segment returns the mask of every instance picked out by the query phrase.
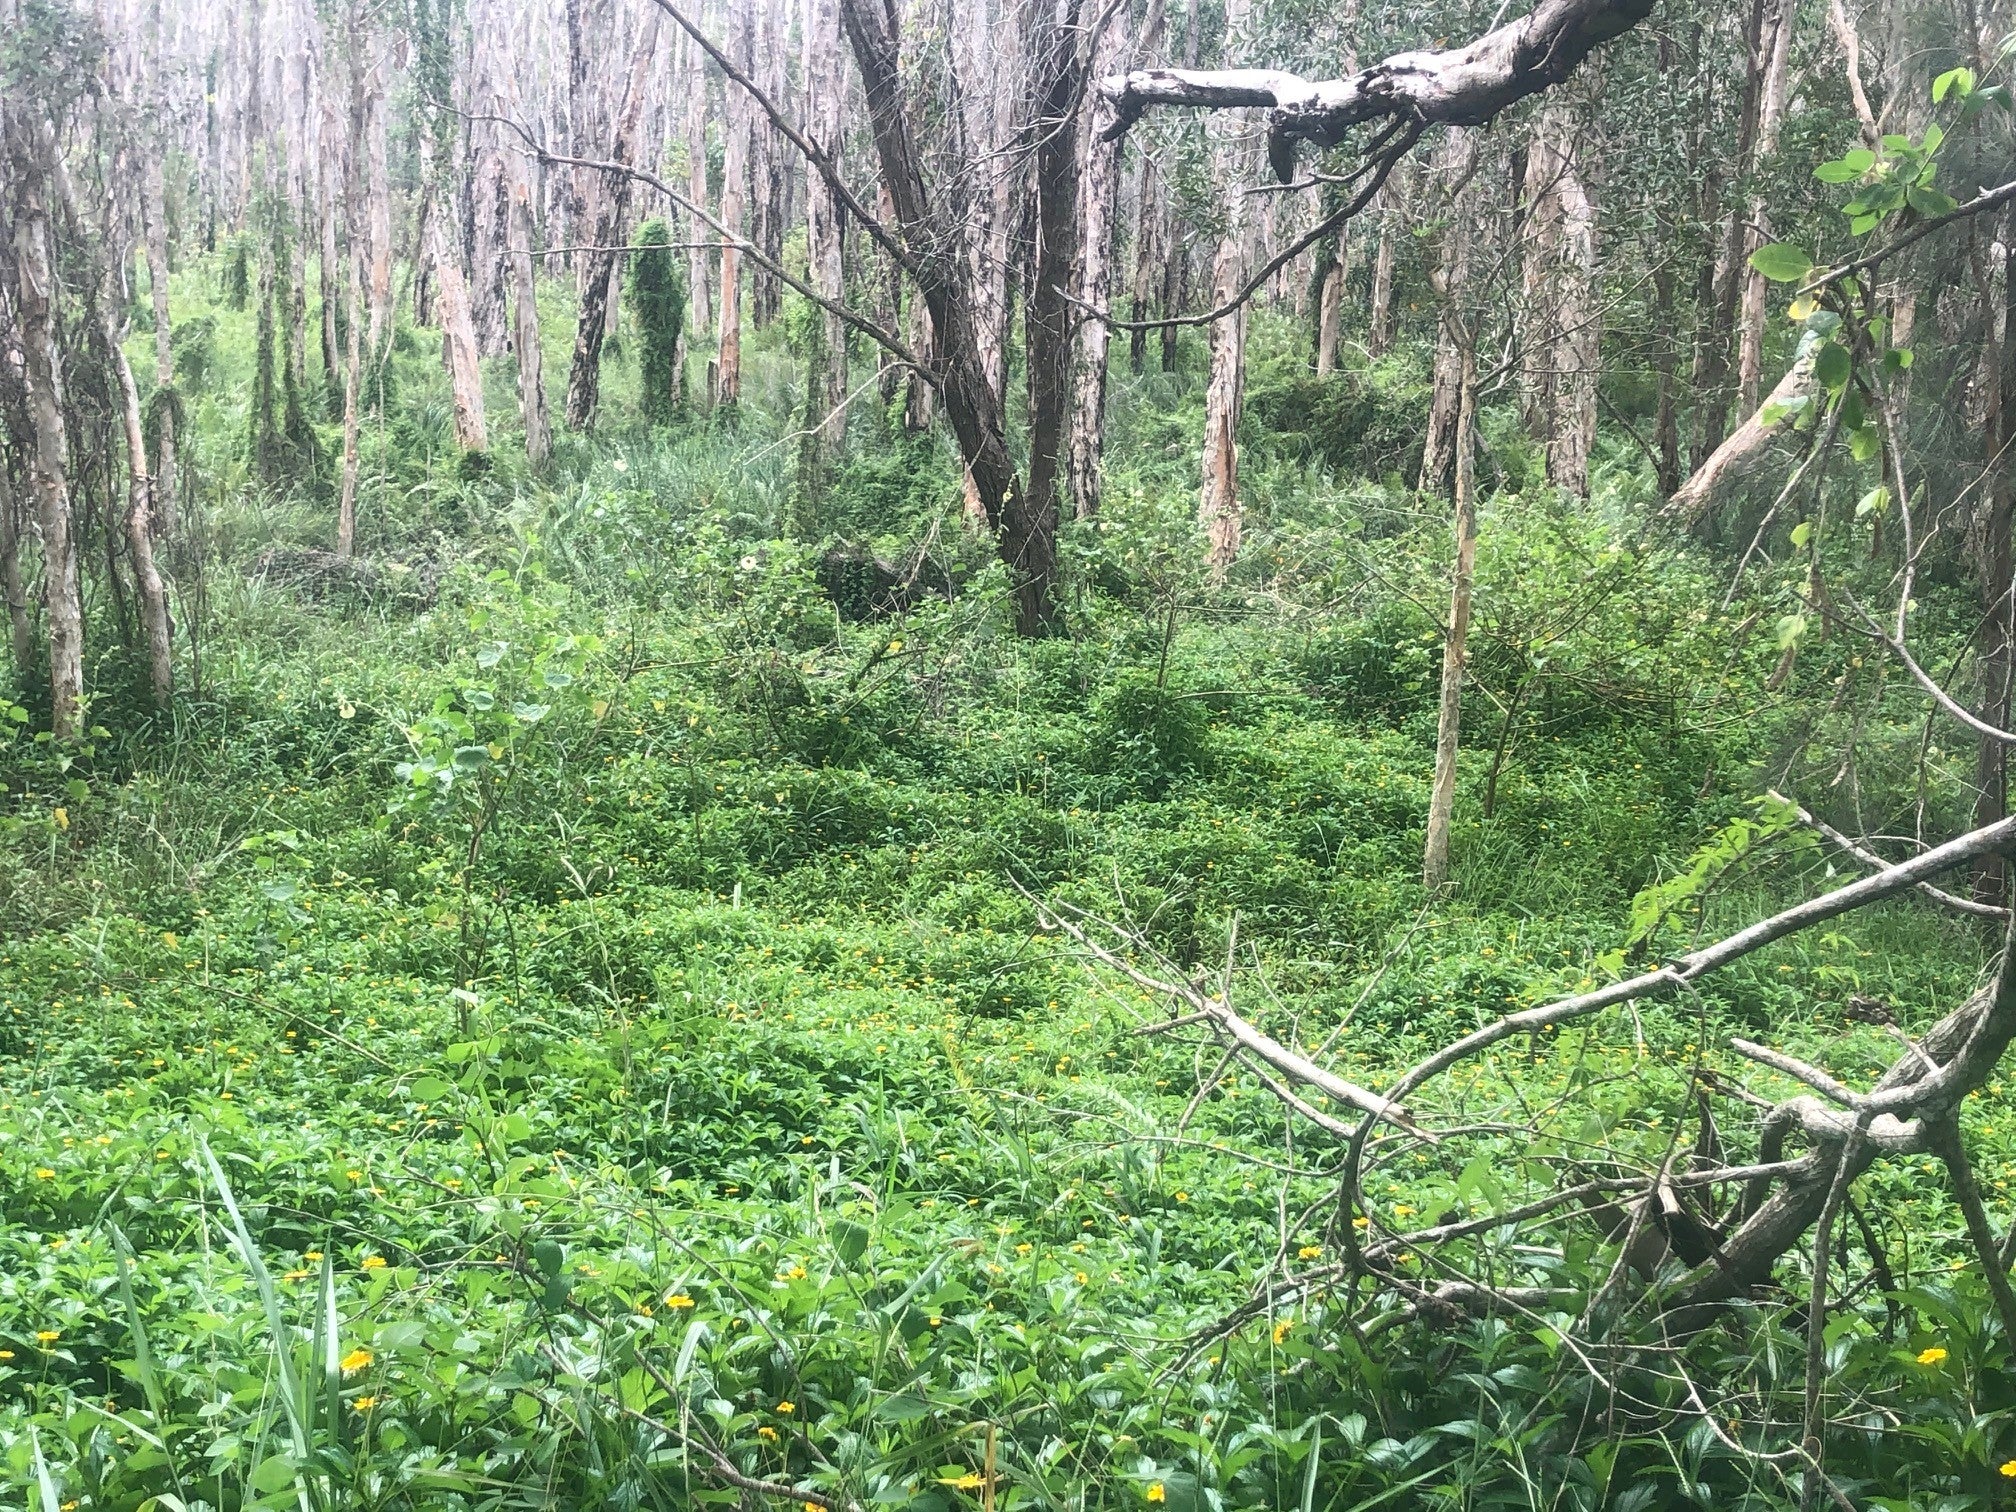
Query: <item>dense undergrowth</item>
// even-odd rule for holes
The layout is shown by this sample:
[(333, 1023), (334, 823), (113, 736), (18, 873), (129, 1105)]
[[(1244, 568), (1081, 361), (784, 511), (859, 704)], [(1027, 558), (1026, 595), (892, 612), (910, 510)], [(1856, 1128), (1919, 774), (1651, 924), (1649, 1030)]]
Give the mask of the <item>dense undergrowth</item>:
[[(1249, 1014), (1377, 1084), (1451, 1033), (1826, 884), (1828, 861), (1781, 830), (1634, 939), (1634, 898), (1680, 874), (1770, 787), (1873, 817), (1953, 810), (1960, 783), (1915, 787), (1921, 712), (1851, 645), (1804, 639), (1787, 596), (1806, 568), (1791, 552), (1723, 602), (1729, 568), (1651, 535), (1634, 453), (1606, 453), (1593, 505), (1547, 494), (1521, 444), (1494, 428), (1452, 896), (1427, 899), (1417, 877), (1434, 727), (1443, 519), (1398, 482), (1423, 400), (1418, 354), (1317, 384), (1263, 321), (1249, 416), (1250, 549), (1223, 592), (1197, 573), (1190, 500), (1200, 403), (1189, 373), (1121, 380), (1103, 518), (1072, 530), (1070, 637), (1016, 642), (987, 551), (958, 544), (956, 472), (940, 447), (857, 415), (852, 459), (809, 521), (790, 494), (788, 319), (765, 333), (741, 415), (567, 443), (550, 480), (528, 476), (506, 436), (482, 468), (457, 461), (424, 337), (405, 335), (367, 448), (364, 535), (375, 558), (442, 568), (433, 604), (303, 595), (251, 572), (260, 546), (327, 533), (318, 487), (259, 497), (244, 487), (235, 315), (220, 304), (198, 396), (190, 683), (170, 718), (126, 698), (112, 606), (99, 606), (98, 739), (61, 762), (24, 732), (10, 748), (0, 900), (0, 1446), (14, 1495), (91, 1508), (670, 1506), (738, 1503), (699, 1438), (741, 1475), (885, 1507), (1781, 1507), (1797, 1500), (1781, 1470), (1729, 1446), (1783, 1442), (1796, 1422), (1803, 1338), (1744, 1320), (1607, 1376), (1539, 1318), (1344, 1327), (1349, 1298), (1321, 1287), (1212, 1337), (1261, 1276), (1319, 1274), (1337, 1258), (1326, 1146), (1257, 1087), (1136, 1029), (1165, 1009), (1038, 927), (1038, 896), (1124, 922), (1183, 971), (1225, 978)], [(1479, 1135), (1468, 1163), (1411, 1151), (1379, 1166), (1371, 1194), (1401, 1218), (1488, 1201), (1525, 1159), (1604, 1135), (1658, 1158), (1691, 1124), (1687, 1073), (1734, 1027), (1886, 1065), (1895, 1046), (1841, 1007), (1859, 993), (1922, 1025), (1973, 986), (1990, 941), (1902, 903), (1763, 951), (1684, 1002), (1508, 1048), (1436, 1093), (1483, 1127), (1508, 1108), (1540, 1129), (1530, 1145)], [(1989, 1506), (2016, 1447), (2007, 1348), (1948, 1248), (1889, 1252), (1893, 1291), (1859, 1297), (1828, 1326), (1834, 1381), (1867, 1411), (1831, 1430), (1835, 1479), (1880, 1506)], [(822, 538), (913, 542), (936, 523), (966, 586), (895, 621), (844, 623), (816, 584)], [(1914, 1160), (1859, 1187), (1864, 1242), (1959, 1231), (1943, 1188)], [(2000, 1088), (1967, 1115), (1996, 1192), (2016, 1173), (2016, 1128)], [(1593, 1224), (1547, 1264), (1599, 1274), (1615, 1255)], [(626, 357), (609, 363), (610, 414), (629, 404)], [(1679, 1366), (1730, 1397), (1691, 1402)], [(1622, 1318), (1617, 1358), (1652, 1325)]]

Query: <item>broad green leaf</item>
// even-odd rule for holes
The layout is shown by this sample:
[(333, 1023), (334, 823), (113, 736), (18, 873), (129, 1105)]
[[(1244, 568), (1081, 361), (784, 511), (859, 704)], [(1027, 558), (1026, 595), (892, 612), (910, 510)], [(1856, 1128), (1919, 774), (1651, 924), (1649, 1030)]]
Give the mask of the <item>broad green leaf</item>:
[(1852, 373), (1852, 362), (1847, 349), (1838, 343), (1831, 342), (1821, 347), (1815, 358), (1814, 372), (1817, 381), (1830, 390), (1837, 390), (1846, 384)]
[(1890, 498), (1890, 492), (1887, 486), (1879, 484), (1863, 495), (1856, 505), (1855, 512), (1857, 518), (1873, 513), (1881, 513), (1888, 505)]
[(1775, 282), (1797, 282), (1804, 279), (1813, 267), (1812, 259), (1804, 249), (1788, 243), (1772, 243), (1758, 248), (1749, 259), (1751, 267), (1768, 279)]
[(1811, 521), (1802, 521), (1793, 528), (1790, 539), (1794, 549), (1802, 549), (1806, 547), (1812, 538), (1813, 528)]
[(1932, 98), (1935, 103), (1943, 102), (1949, 93), (1957, 92), (1962, 99), (1973, 92), (1975, 76), (1970, 68), (1961, 65), (1938, 76), (1932, 85)]

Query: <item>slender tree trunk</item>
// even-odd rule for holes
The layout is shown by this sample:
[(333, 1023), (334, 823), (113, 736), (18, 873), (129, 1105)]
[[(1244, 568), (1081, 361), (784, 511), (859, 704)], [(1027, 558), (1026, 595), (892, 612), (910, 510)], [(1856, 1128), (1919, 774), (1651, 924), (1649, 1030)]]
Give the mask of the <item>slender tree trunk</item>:
[[(709, 204), (707, 161), (707, 80), (705, 55), (696, 45), (688, 48), (690, 64), (687, 82), (685, 134), (688, 163), (688, 197), (697, 207)], [(689, 311), (686, 330), (703, 338), (714, 331), (713, 301), (711, 295), (712, 258), (706, 244), (713, 236), (709, 229), (693, 217), (688, 224), (688, 295)], [(704, 402), (711, 403), (715, 380), (710, 370), (702, 387)]]
[(345, 177), (338, 160), (341, 144), (333, 98), (324, 100), (321, 149), (318, 155), (320, 198), (318, 210), (319, 256), (318, 276), (321, 301), (321, 347), (324, 366), (324, 386), (332, 404), (343, 389), (339, 356), (344, 347), (339, 335), (339, 313), (341, 305), (337, 208)]
[(166, 591), (153, 552), (152, 491), (137, 385), (112, 314), (118, 279), (109, 269), (102, 297), (97, 301), (100, 332), (118, 383), (121, 413), (128, 455), (128, 505), (125, 528), (148, 654), (150, 688), (156, 705), (165, 708), (171, 700), (173, 688), (170, 618)]
[[(846, 325), (834, 314), (824, 311), (815, 317), (813, 348), (807, 362), (806, 411), (800, 457), (800, 494), (806, 508), (816, 507), (824, 495), (828, 470), (844, 446), (848, 356)], [(807, 98), (807, 133), (837, 163), (844, 136), (844, 76), (841, 70), (841, 32), (837, 0), (810, 0), (805, 16), (804, 64)], [(844, 297), (844, 216), (841, 202), (821, 174), (807, 173), (807, 238), (809, 282), (820, 295), (837, 303)]]
[(1435, 176), (1444, 184), (1454, 187), (1436, 261), (1429, 278), (1439, 305), (1430, 413), (1419, 482), (1422, 490), (1439, 491), (1448, 486), (1470, 437), (1461, 423), (1465, 350), (1471, 339), (1467, 300), (1473, 236), (1477, 144), (1473, 137), (1448, 136), (1436, 157)]
[[(578, 253), (582, 294), (567, 396), (567, 423), (570, 429), (585, 430), (592, 425), (599, 402), (600, 360), (608, 325), (607, 302), (614, 280), (619, 253), (609, 249), (625, 242), (631, 179), (627, 175), (611, 174), (595, 198), (596, 212), (590, 236), (592, 249)], [(645, 14), (614, 129), (610, 160), (628, 165), (636, 154), (651, 66), (656, 49), (660, 13), (653, 7)]]
[[(1984, 438), (1989, 465), (1989, 488), (1978, 540), (1979, 578), (1983, 615), (1976, 636), (1977, 675), (1980, 683), (1980, 715), (1989, 725), (2008, 730), (2012, 714), (2012, 679), (2016, 679), (2016, 545), (2012, 545), (2012, 528), (2016, 528), (2016, 466), (2010, 455), (2016, 448), (2016, 268), (2004, 263), (2001, 310), (1990, 305), (1984, 313), (1995, 364)], [(1975, 814), (1977, 823), (1994, 823), (2008, 813), (2009, 747), (1988, 735), (1977, 738)], [(1980, 901), (2004, 904), (2009, 890), (2007, 859), (1992, 855), (1977, 864), (1973, 890)], [(2004, 245), (2016, 232), (2016, 217), (2004, 217)]]
[[(1766, 279), (1747, 264), (1750, 254), (1772, 238), (1770, 204), (1761, 185), (1752, 192), (1740, 266), (1742, 281), (1742, 299), (1739, 323), (1738, 385), (1740, 410), (1746, 416), (1756, 410), (1761, 392), (1762, 355), (1766, 324)], [(1769, 49), (1760, 91), (1755, 147), (1750, 160), (1753, 182), (1775, 155), (1786, 104), (1789, 55), (1796, 14), (1796, 0), (1773, 0), (1765, 42)]]
[[(738, 404), (741, 390), (742, 291), (740, 250), (731, 242), (723, 245), (720, 263), (720, 302), (714, 401), (729, 408)], [(747, 236), (746, 198), (752, 110), (743, 92), (730, 89), (723, 119), (727, 134), (724, 162), (720, 220), (733, 236)], [(729, 0), (729, 50), (738, 68), (746, 72), (752, 63), (750, 6), (756, 0)]]
[(8, 123), (15, 193), (13, 229), (18, 322), (23, 360), (22, 382), (34, 441), (26, 460), (42, 548), (44, 602), (48, 631), (53, 733), (58, 740), (73, 740), (80, 732), (83, 703), (82, 655), (83, 626), (77, 562), (72, 534), (62, 370), (56, 323), (49, 188), (57, 148), (49, 124), (24, 106), (16, 106)]
[(465, 451), (484, 451), (488, 444), (481, 370), (468, 294), (459, 257), (449, 232), (447, 215), (436, 214), (429, 231), (430, 254), (435, 268), (444, 362), (450, 378), (455, 433), (458, 446)]
[[(1243, 399), (1247, 304), (1209, 325), (1210, 366), (1206, 394), (1199, 518), (1207, 543), (1207, 563), (1214, 583), (1222, 583), (1239, 550), (1242, 524), (1239, 488), (1237, 434)], [(1210, 303), (1214, 309), (1230, 301), (1247, 279), (1247, 198), (1239, 191), (1249, 166), (1237, 144), (1242, 125), (1221, 112), (1207, 121), (1207, 132), (1213, 136), (1214, 177), (1223, 191), (1226, 219), (1218, 237), (1213, 263)], [(1244, 39), (1248, 7), (1244, 0), (1228, 0), (1225, 15), (1225, 53), (1235, 58)]]
[(544, 470), (550, 455), (551, 441), (543, 383), (541, 337), (537, 304), (533, 218), (531, 213), (529, 184), (522, 180), (513, 187), (511, 202), (510, 259), (514, 282), (513, 314), (515, 323), (514, 344), (520, 404), (528, 463), (535, 472)]
[[(383, 123), (380, 102), (382, 63), (378, 39), (363, 29), (360, 10), (353, 9), (350, 30), (352, 81), (346, 226), (351, 244), (348, 259), (347, 344), (344, 393), (343, 454), (335, 550), (342, 557), (354, 552), (359, 474), (359, 444), (366, 347), (374, 367), (390, 304), (389, 205), (384, 187)], [(366, 321), (367, 267), (369, 298), (368, 331)]]
[(1320, 378), (1328, 377), (1335, 371), (1341, 344), (1344, 294), (1348, 272), (1349, 234), (1348, 226), (1337, 233), (1333, 249), (1324, 266), (1317, 306), (1317, 334), (1315, 360), (1316, 375)]
[(1394, 339), (1392, 304), (1395, 250), (1393, 235), (1394, 211), (1388, 203), (1394, 191), (1391, 182), (1378, 195), (1379, 210), (1368, 314), (1367, 350), (1373, 358), (1382, 357), (1390, 350)]
[(1597, 305), (1594, 211), (1580, 160), (1583, 114), (1576, 101), (1560, 91), (1551, 92), (1535, 117), (1527, 152), (1524, 182), (1524, 298), (1520, 312), (1524, 410), (1528, 432), (1545, 445), (1549, 480), (1567, 492), (1587, 496), (1589, 456), (1594, 443), (1601, 318)]
[[(1089, 62), (1079, 44), (1078, 29), (1083, 0), (1066, 0), (1041, 40), (1036, 121), (1036, 262), (1025, 305), (1029, 409), (1029, 479), (1021, 538), (1015, 545), (1018, 620), (1050, 629), (1055, 615), (1056, 533), (1072, 423), (1074, 323), (1069, 284), (1079, 260), (1082, 108), (1080, 94)], [(1099, 223), (1101, 234), (1110, 234), (1110, 207)], [(1100, 344), (1100, 376), (1103, 394), (1104, 340)]]
[(1654, 445), (1659, 490), (1662, 498), (1669, 497), (1681, 484), (1681, 469), (1677, 381), (1678, 341), (1676, 335), (1675, 281), (1671, 265), (1662, 261), (1653, 270), (1654, 300), (1654, 353), (1656, 384), (1656, 411)]
[(26, 687), (34, 662), (35, 652), (29, 593), (21, 568), (19, 549), (24, 521), (7, 469), (0, 465), (0, 597), (5, 600), (9, 626), (11, 661), (17, 688)]
[(1439, 698), (1436, 755), (1424, 851), (1424, 885), (1433, 893), (1449, 882), (1449, 855), (1460, 741), (1461, 696), (1467, 661), (1467, 637), (1470, 626), (1477, 532), (1473, 443), (1475, 374), (1474, 342), (1466, 330), (1457, 338), (1460, 347), (1454, 473), (1454, 520), (1455, 546), (1449, 620), (1445, 636)]
[[(159, 152), (150, 152), (142, 171), (142, 218), (154, 322), (155, 372), (157, 388), (166, 394), (174, 388), (174, 374), (169, 296), (169, 269), (164, 182)], [(154, 488), (152, 523), (159, 534), (172, 535), (177, 528), (178, 500), (178, 467), (175, 405), (163, 402), (156, 409), (156, 451), (152, 473)]]
[[(1083, 253), (1079, 261), (1078, 350), (1074, 377), (1068, 467), (1071, 495), (1078, 518), (1088, 518), (1098, 512), (1111, 327), (1102, 319), (1086, 312), (1106, 309), (1112, 294), (1113, 244), (1118, 208), (1120, 143), (1100, 140), (1106, 116), (1097, 89), (1087, 89), (1075, 129), (1083, 158), (1075, 167), (1083, 206)], [(1097, 42), (1090, 72), (1095, 80), (1116, 70), (1126, 40), (1119, 15), (1109, 18)]]

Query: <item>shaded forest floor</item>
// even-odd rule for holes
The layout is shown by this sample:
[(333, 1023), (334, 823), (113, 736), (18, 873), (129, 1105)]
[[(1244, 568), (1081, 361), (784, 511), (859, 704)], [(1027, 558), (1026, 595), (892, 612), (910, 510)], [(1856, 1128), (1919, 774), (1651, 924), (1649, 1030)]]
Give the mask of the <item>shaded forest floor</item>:
[[(11, 808), (0, 875), (0, 1445), (25, 1496), (40, 1446), (65, 1504), (235, 1506), (675, 1506), (727, 1500), (701, 1440), (748, 1474), (886, 1506), (1242, 1507), (1784, 1505), (1795, 1498), (1767, 1467), (1729, 1456), (1648, 1376), (1666, 1424), (1618, 1408), (1537, 1318), (1366, 1334), (1341, 1327), (1344, 1298), (1294, 1285), (1335, 1262), (1329, 1148), (1288, 1124), (1268, 1092), (1139, 1027), (1168, 1010), (1037, 927), (1035, 896), (1123, 923), (1182, 972), (1218, 978), (1278, 1038), (1341, 1048), (1343, 1070), (1375, 1086), (1448, 1034), (1603, 974), (1633, 938), (1633, 900), (1719, 840), (1767, 786), (1889, 815), (1915, 802), (1916, 710), (1902, 697), (1852, 733), (1877, 754), (1844, 776), (1841, 680), (1871, 677), (1847, 645), (1808, 645), (1785, 677), (1774, 566), (1719, 612), (1728, 571), (1641, 530), (1646, 485), (1627, 440), (1603, 458), (1594, 503), (1557, 499), (1495, 415), (1452, 896), (1420, 889), (1446, 531), (1436, 507), (1399, 488), (1421, 386), (1419, 353), (1308, 380), (1288, 334), (1261, 324), (1249, 416), (1249, 551), (1225, 590), (1203, 583), (1190, 518), (1199, 404), (1193, 373), (1121, 378), (1103, 518), (1070, 532), (1071, 637), (1030, 645), (1007, 635), (1000, 570), (957, 530), (957, 481), (945, 452), (863, 408), (849, 461), (817, 507), (792, 496), (791, 374), (781, 322), (761, 338), (742, 415), (652, 434), (622, 428), (629, 363), (612, 359), (605, 431), (532, 480), (500, 439), (487, 468), (454, 459), (428, 332), (404, 336), (367, 450), (369, 555), (441, 576), (437, 593), (313, 593), (253, 571), (264, 543), (323, 541), (330, 507), (313, 486), (255, 495), (243, 476), (245, 318), (219, 302), (195, 423), (200, 509), (178, 565), (198, 668), (175, 712), (64, 767), (24, 740), (5, 753)], [(1860, 993), (1923, 1025), (1972, 986), (1991, 942), (1907, 903), (1760, 952), (1689, 1001), (1507, 1049), (1437, 1093), (1484, 1127), (1509, 1110), (1542, 1131), (1530, 1144), (1480, 1139), (1468, 1165), (1396, 1153), (1371, 1187), (1394, 1214), (1463, 1212), (1531, 1154), (1571, 1148), (1592, 1119), (1657, 1160), (1687, 1118), (1689, 1070), (1744, 1025), (1880, 1067), (1895, 1046), (1841, 1012)], [(1895, 1498), (1994, 1494), (1981, 1448), (2010, 1408), (1972, 1296), (1949, 1289), (1945, 1251), (1889, 1257), (1918, 1321), (1886, 1333), (1880, 1298), (1838, 1319), (1838, 1375), (1914, 1421), (1909, 1442), (1838, 1425), (1837, 1479)], [(898, 619), (846, 622), (818, 581), (819, 541), (918, 542), (933, 529), (963, 588)], [(1658, 949), (1826, 883), (1826, 857), (1782, 834), (1674, 906)], [(1731, 1332), (1696, 1343), (1705, 1363), (1795, 1415), (1799, 1339)], [(1905, 1166), (1864, 1184), (1872, 1224), (1908, 1207), (1921, 1232), (1958, 1233), (1942, 1188)], [(1982, 1172), (1998, 1195), (2016, 1169), (2012, 1105), (1998, 1092), (1966, 1116), (2008, 1158)], [(1270, 1274), (1290, 1287), (1231, 1337), (1205, 1336)], [(1567, 1267), (1609, 1263), (1595, 1226)]]

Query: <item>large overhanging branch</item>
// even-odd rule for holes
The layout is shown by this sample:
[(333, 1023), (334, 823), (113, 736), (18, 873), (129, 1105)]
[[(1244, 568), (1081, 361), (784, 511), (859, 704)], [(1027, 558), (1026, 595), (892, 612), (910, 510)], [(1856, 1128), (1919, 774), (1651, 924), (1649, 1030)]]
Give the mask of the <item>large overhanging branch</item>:
[(1283, 183), (1292, 177), (1295, 145), (1302, 141), (1333, 147), (1352, 126), (1381, 119), (1464, 126), (1484, 124), (1515, 103), (1563, 82), (1595, 47), (1631, 29), (1650, 14), (1655, 0), (1541, 0), (1529, 14), (1491, 30), (1462, 48), (1449, 51), (1418, 50), (1396, 54), (1343, 79), (1311, 81), (1283, 71), (1267, 69), (1200, 70), (1156, 68), (1106, 78), (1100, 85), (1116, 111), (1108, 137), (1124, 133), (1150, 106), (1271, 109), (1269, 160)]

